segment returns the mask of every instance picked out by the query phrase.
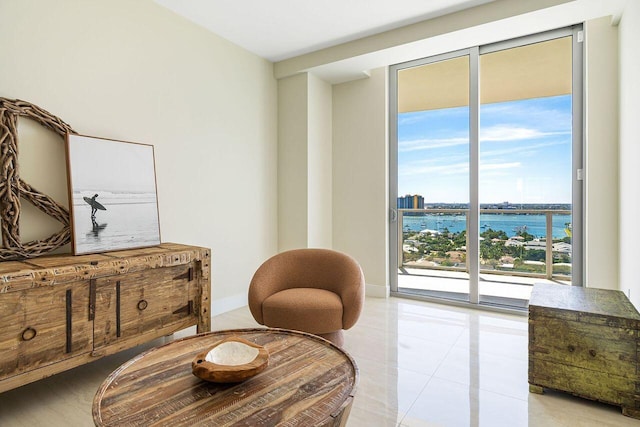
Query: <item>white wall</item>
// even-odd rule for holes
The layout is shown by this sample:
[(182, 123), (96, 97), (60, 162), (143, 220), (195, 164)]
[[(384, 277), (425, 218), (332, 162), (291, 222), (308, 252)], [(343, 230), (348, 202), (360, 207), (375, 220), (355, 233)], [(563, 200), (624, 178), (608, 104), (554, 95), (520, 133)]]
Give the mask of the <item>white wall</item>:
[(640, 41), (640, 2), (633, 0), (627, 2), (619, 27), (619, 39), (620, 77), (619, 81), (620, 97), (620, 126), (619, 130), (620, 144), (619, 153), (620, 233), (619, 260), (620, 274), (620, 289), (629, 295), (636, 308), (640, 309), (640, 283), (638, 271), (638, 255), (640, 251), (640, 139), (640, 55), (638, 55), (638, 41)]
[(332, 96), (332, 86), (311, 74), (307, 74), (308, 78), (309, 110), (308, 168), (308, 247), (316, 247), (331, 248), (332, 244)]
[(279, 251), (310, 247), (323, 247), (330, 248), (332, 244), (331, 153), (331, 85), (306, 72), (278, 80), (278, 188), (279, 232), (278, 247)]
[(308, 135), (308, 78), (305, 73), (278, 80), (278, 235), (278, 250), (281, 251), (298, 248), (307, 247), (308, 205), (307, 201), (308, 189), (308, 147), (307, 143)]
[(367, 285), (367, 294), (371, 296), (386, 296), (389, 291), (388, 256), (388, 159), (387, 68), (373, 69), (370, 78), (335, 85), (333, 92), (333, 248), (350, 254), (359, 261), (363, 269)]
[[(181, 18), (150, 0), (127, 1), (21, 0), (0, 2), (0, 96), (30, 101), (60, 117), (82, 134), (153, 144), (155, 148), (160, 221), (162, 240), (210, 247), (212, 251), (212, 300), (214, 313), (245, 304), (248, 283), (259, 264), (277, 250), (277, 191), (276, 174), (277, 154), (276, 86), (272, 64)], [(63, 144), (59, 138), (31, 142), (32, 135), (44, 133), (38, 127), (22, 125), (20, 164), (23, 178), (66, 204)], [(37, 222), (23, 225), (23, 235), (42, 233), (44, 238), (59, 228), (57, 223)], [(49, 143), (44, 152), (37, 148)]]
[(586, 143), (585, 158), (585, 198), (587, 208), (585, 214), (585, 286), (612, 289), (618, 289), (618, 122), (618, 28), (612, 25), (610, 16), (585, 22), (585, 61), (586, 65), (585, 80), (586, 117), (585, 130)]

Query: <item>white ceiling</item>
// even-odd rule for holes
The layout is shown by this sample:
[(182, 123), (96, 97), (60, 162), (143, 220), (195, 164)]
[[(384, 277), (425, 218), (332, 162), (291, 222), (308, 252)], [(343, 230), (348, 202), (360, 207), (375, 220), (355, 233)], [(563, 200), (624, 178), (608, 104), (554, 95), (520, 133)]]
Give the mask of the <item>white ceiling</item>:
[(160, 4), (228, 40), (262, 57), (274, 62), (404, 26), (421, 21), (490, 2), (495, 0), (155, 0)]

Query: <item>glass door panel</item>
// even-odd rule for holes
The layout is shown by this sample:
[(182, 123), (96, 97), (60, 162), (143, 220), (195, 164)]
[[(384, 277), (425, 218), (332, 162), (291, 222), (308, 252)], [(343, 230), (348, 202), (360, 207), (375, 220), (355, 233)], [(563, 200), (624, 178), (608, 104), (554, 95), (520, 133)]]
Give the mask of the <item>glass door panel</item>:
[(469, 55), (444, 59), (436, 58), (397, 71), (397, 152), (398, 270), (397, 292), (469, 301), (469, 278), (466, 255), (469, 192)]
[(566, 231), (571, 229), (572, 174), (572, 36), (511, 48), (505, 48), (480, 55), (480, 143), (479, 147), (480, 257), (480, 302), (526, 307), (533, 283), (551, 279), (556, 275), (571, 279), (571, 243)]

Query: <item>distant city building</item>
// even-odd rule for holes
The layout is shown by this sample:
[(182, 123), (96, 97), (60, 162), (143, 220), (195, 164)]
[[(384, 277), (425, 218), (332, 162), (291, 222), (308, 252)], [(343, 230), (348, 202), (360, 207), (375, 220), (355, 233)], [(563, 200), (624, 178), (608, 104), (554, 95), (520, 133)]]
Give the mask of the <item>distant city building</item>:
[(424, 197), (420, 195), (406, 195), (404, 196), (397, 197), (397, 209), (424, 209)]
[(513, 210), (518, 209), (516, 205), (512, 204), (508, 201), (505, 201), (501, 203), (485, 204), (486, 203), (480, 204), (481, 209), (506, 209)]

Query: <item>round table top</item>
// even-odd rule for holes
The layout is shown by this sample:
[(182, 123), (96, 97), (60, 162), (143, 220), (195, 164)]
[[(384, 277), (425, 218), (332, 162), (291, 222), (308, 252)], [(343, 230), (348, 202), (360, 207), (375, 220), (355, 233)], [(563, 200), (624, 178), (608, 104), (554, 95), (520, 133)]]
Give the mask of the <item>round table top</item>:
[[(244, 425), (248, 426), (263, 425), (332, 426), (345, 425), (358, 381), (358, 370), (354, 361), (346, 352), (323, 339), (307, 333), (280, 329), (239, 329), (206, 333), (177, 340), (142, 353), (116, 369), (103, 383), (97, 392), (93, 404), (93, 416), (96, 426), (147, 426)], [(264, 371), (240, 383), (222, 384), (203, 381), (192, 374), (191, 362), (198, 353), (210, 348), (218, 341), (232, 336), (239, 337), (265, 347), (269, 353), (269, 365)]]

